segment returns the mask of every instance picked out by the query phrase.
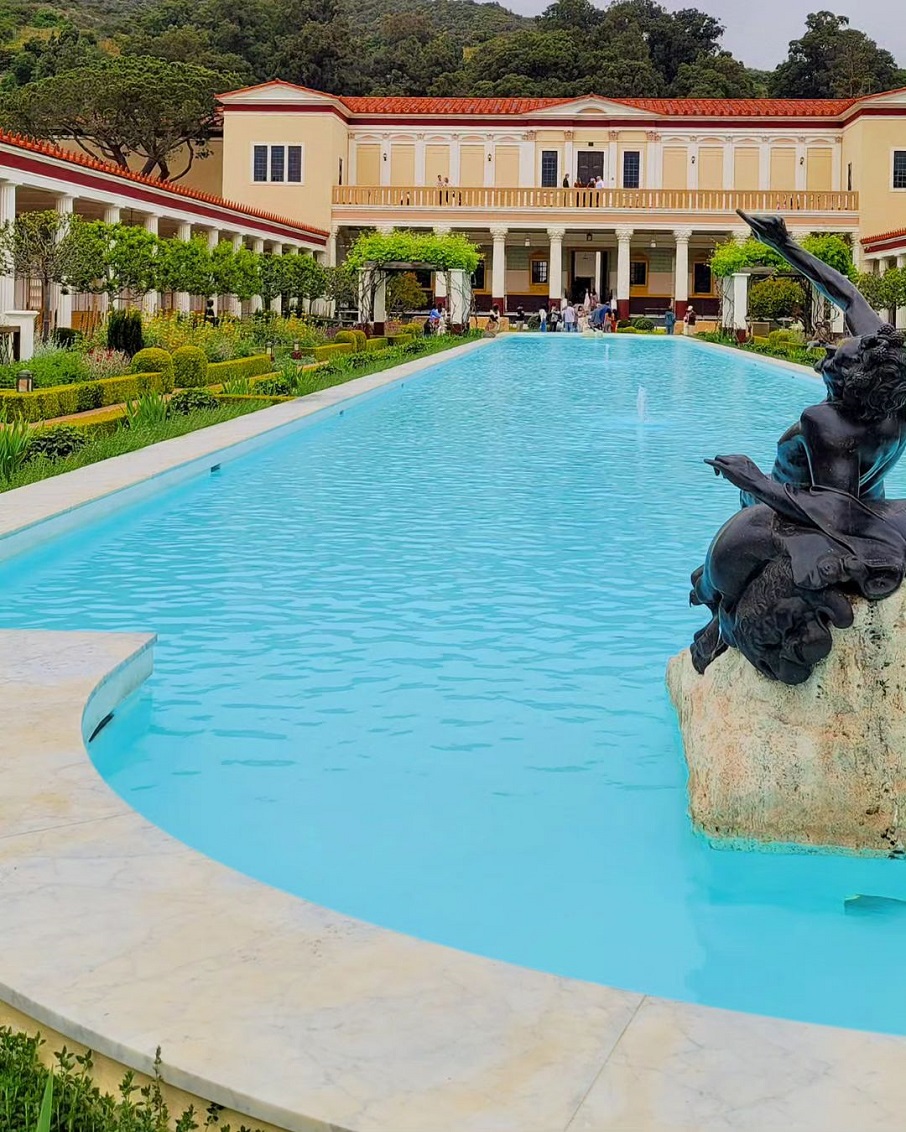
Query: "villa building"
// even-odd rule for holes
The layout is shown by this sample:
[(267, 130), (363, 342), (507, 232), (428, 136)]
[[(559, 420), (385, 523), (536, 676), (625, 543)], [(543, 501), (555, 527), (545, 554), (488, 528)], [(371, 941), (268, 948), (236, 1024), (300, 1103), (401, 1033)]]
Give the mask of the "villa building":
[[(793, 233), (829, 231), (851, 234), (858, 258), (896, 260), (906, 245), (877, 240), (877, 234), (906, 229), (906, 90), (843, 100), (761, 100), (364, 97), (335, 96), (276, 81), (223, 94), (222, 195), (330, 231), (326, 257), (334, 263), (362, 227), (417, 227), (462, 231), (484, 249), (484, 263), (475, 280), (479, 308), (533, 309), (568, 292), (580, 298), (588, 288), (616, 296), (623, 314), (662, 310), (671, 301), (681, 313), (690, 301), (704, 314), (718, 303), (707, 260), (715, 243), (745, 230), (734, 210), (783, 212)], [(563, 189), (564, 177), (574, 184), (604, 183), (600, 188)]]
[[(718, 301), (708, 262), (715, 243), (747, 231), (734, 210), (781, 212), (794, 235), (817, 231), (847, 233), (861, 268), (906, 264), (906, 90), (842, 100), (782, 100), (345, 97), (275, 81), (221, 95), (222, 133), (182, 182), (166, 184), (98, 162), (78, 151), (0, 134), (0, 222), (24, 210), (54, 208), (94, 218), (116, 219), (184, 239), (200, 234), (274, 252), (304, 251), (336, 264), (361, 229), (402, 227), (461, 231), (481, 247), (484, 257), (473, 281), (477, 307), (528, 310), (591, 290), (617, 299), (622, 314), (659, 314), (672, 302), (680, 316), (691, 302), (702, 316), (716, 313)], [(0, 276), (0, 313), (7, 324), (23, 325), (40, 303), (30, 281)], [(78, 324), (80, 312), (104, 303), (103, 297), (57, 295), (56, 324)], [(199, 309), (203, 296), (145, 295), (145, 308)], [(221, 302), (238, 313), (238, 300), (225, 295)]]

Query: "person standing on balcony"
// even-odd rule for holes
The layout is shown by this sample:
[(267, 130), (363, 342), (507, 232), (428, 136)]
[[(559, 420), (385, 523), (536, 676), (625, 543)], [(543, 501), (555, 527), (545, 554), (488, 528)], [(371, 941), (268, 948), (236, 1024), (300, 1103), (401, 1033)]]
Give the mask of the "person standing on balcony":
[(562, 186), (564, 189), (568, 189), (571, 187), (569, 175), (565, 174), (562, 181)]
[(665, 324), (665, 330), (667, 335), (673, 335), (676, 322), (676, 314), (671, 305), (667, 309), (664, 316)]

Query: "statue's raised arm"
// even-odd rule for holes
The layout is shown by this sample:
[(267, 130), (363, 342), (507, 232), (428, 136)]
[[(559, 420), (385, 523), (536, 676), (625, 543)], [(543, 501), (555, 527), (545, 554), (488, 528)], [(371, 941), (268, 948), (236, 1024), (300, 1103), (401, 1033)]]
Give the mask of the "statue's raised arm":
[(783, 257), (786, 261), (806, 278), (832, 303), (843, 311), (849, 332), (855, 336), (869, 335), (877, 332), (885, 323), (849, 279), (800, 247), (790, 236), (783, 218), (777, 215), (754, 216), (737, 209), (739, 215), (749, 226), (756, 237)]

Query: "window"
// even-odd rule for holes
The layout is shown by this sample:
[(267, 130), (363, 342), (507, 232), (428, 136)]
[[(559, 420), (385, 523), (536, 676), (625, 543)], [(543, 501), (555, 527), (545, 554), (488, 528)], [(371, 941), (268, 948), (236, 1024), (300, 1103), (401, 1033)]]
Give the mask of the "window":
[(549, 265), (547, 260), (543, 259), (533, 259), (531, 262), (531, 281), (532, 285), (547, 285), (549, 276)]
[(622, 184), (624, 188), (629, 188), (636, 189), (640, 187), (641, 156), (639, 151), (625, 151), (623, 155), (623, 179)]
[(542, 151), (541, 156), (541, 183), (542, 187), (556, 187), (558, 184), (558, 161), (559, 155), (557, 151)]
[(896, 150), (893, 155), (893, 172), (892, 187), (895, 189), (906, 189), (906, 150)]
[(577, 162), (576, 181), (578, 185), (585, 186), (599, 178), (603, 178), (604, 164), (604, 153), (599, 151), (586, 151), (577, 153)]
[(633, 288), (647, 288), (648, 264), (646, 260), (638, 260), (630, 262), (630, 286)]
[(303, 179), (303, 154), (301, 145), (270, 145), (257, 144), (253, 146), (252, 165), (252, 178), (255, 183), (280, 182), (301, 183)]
[(698, 261), (693, 264), (693, 293), (699, 295), (710, 295), (712, 292), (712, 275), (711, 268), (708, 262), (702, 261)]

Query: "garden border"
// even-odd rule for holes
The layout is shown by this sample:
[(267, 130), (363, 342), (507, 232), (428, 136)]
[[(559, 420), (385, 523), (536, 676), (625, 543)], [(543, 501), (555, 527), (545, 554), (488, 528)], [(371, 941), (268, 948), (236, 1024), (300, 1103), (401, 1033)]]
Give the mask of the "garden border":
[[(148, 673), (152, 638), (124, 634), (3, 631), (0, 635), (0, 766), (2, 772), (0, 1001), (118, 1062), (149, 1074), (156, 1045), (163, 1045), (163, 1078), (176, 1087), (291, 1132), (695, 1132), (795, 1127), (806, 1132), (889, 1132), (906, 1108), (906, 1039), (792, 1022), (674, 1002), (535, 972), (418, 940), (354, 920), (254, 881), (196, 852), (146, 821), (107, 786), (88, 758), (84, 739)], [(312, 416), (455, 356), (453, 350), (327, 391), (341, 394), (289, 420), (279, 405), (255, 439), (261, 443)], [(113, 491), (126, 503), (125, 479), (150, 473), (162, 487), (165, 470), (149, 471), (132, 453), (114, 476), (93, 480), (94, 499), (109, 507)], [(184, 444), (192, 435), (162, 444), (172, 474), (195, 474), (217, 449), (200, 454)], [(93, 466), (43, 484), (71, 478), (68, 515), (90, 494), (81, 474)], [(207, 430), (227, 445), (217, 460), (249, 448), (224, 425)], [(11, 494), (36, 496), (47, 514), (52, 501), (35, 484)], [(23, 515), (1, 515), (6, 530)]]

